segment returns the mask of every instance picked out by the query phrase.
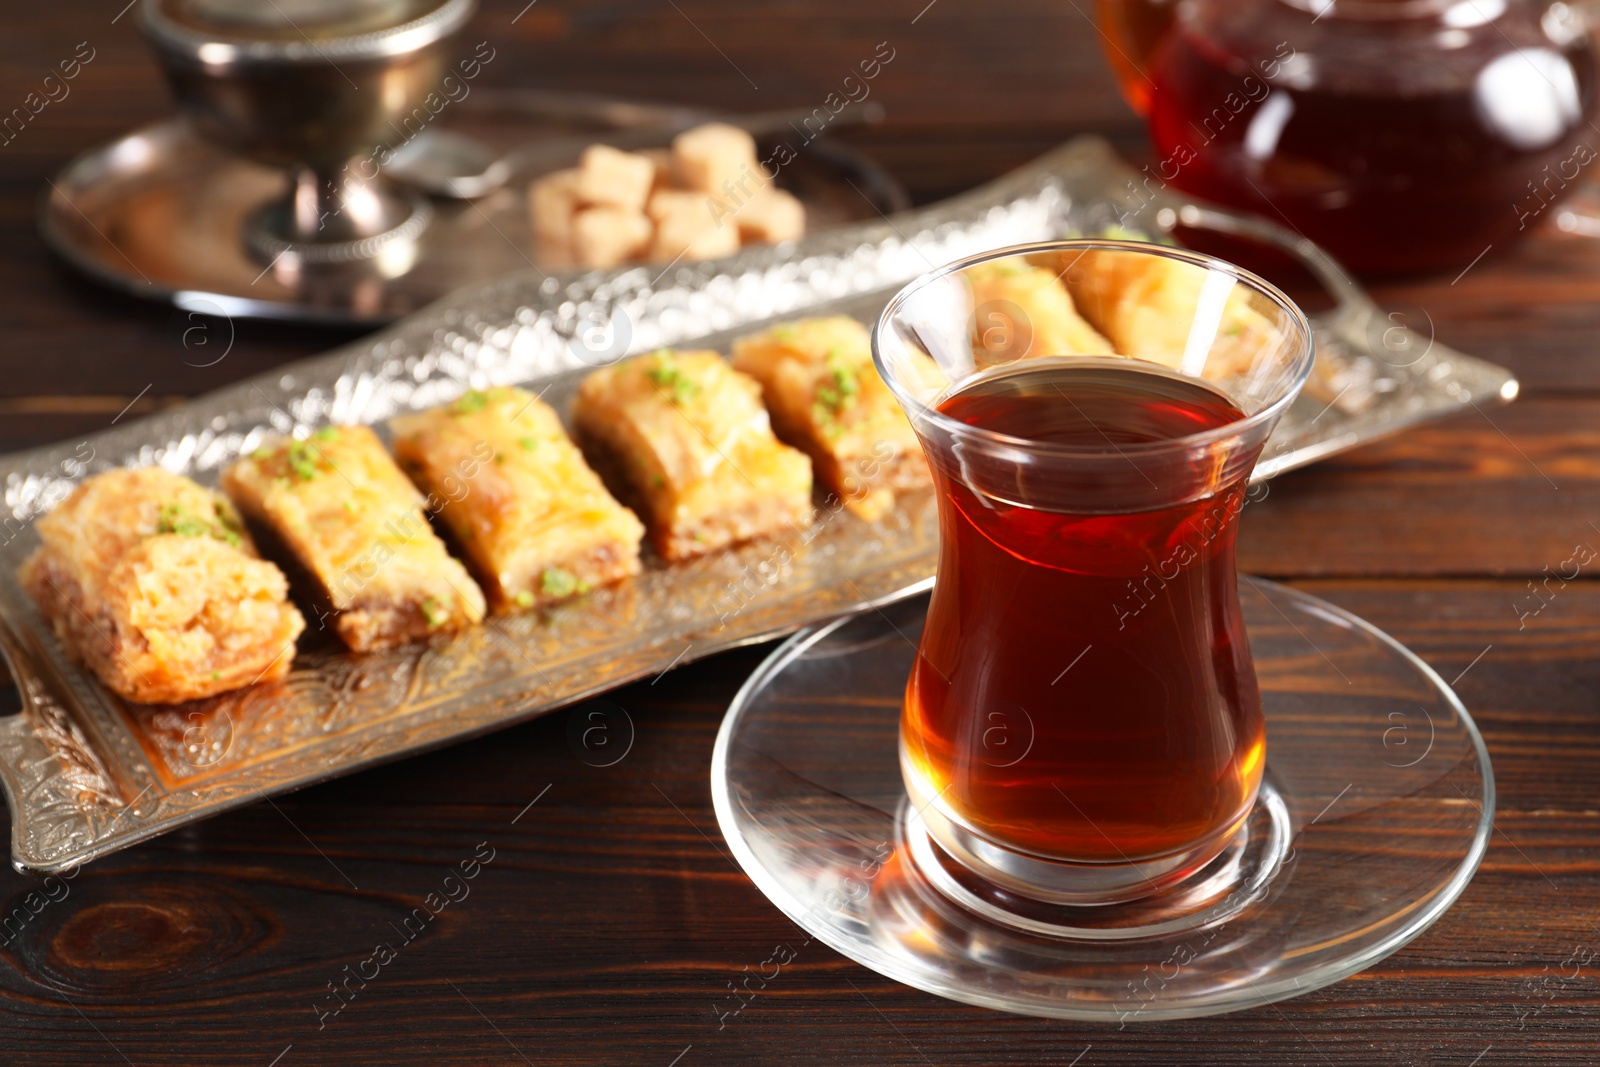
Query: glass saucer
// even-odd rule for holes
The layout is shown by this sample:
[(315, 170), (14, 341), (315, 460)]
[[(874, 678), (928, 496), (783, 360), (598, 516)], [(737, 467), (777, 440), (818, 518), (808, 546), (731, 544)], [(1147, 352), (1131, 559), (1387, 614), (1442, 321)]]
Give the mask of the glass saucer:
[[(769, 898), (811, 936), (882, 975), (954, 1000), (1031, 1015), (1122, 1023), (1209, 1015), (1269, 1003), (1322, 987), (1375, 964), (1422, 932), (1460, 896), (1487, 847), (1494, 805), (1493, 777), (1483, 740), (1465, 707), (1435, 672), (1400, 644), (1360, 619), (1315, 597), (1260, 579), (1242, 579), (1241, 595), (1266, 714), (1268, 765), (1260, 800), (1237, 840), (1212, 863), (1170, 891), (1137, 902), (1093, 907), (1027, 901), (975, 880), (927, 837), (904, 795), (897, 752), (900, 703), (927, 605), (923, 596), (803, 631), (780, 646), (739, 691), (719, 732), (712, 761), (712, 791), (719, 824), (741, 866)], [(1025, 753), (1028, 730), (1007, 741)]]

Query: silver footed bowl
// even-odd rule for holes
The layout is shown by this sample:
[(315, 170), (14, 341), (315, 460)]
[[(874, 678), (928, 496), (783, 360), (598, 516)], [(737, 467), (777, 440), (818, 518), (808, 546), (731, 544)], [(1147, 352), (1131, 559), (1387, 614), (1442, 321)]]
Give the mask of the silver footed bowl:
[(455, 37), (475, 9), (477, 0), (283, 0), (269, 5), (238, 0), (142, 0), (139, 24), (153, 47), (181, 110), (205, 138), (238, 155), (290, 171), (286, 193), (246, 222), (244, 240), (266, 262), (288, 255), (307, 264), (347, 262), (376, 255), (386, 243), (418, 237), (432, 215), (426, 201), (382, 177), (375, 160), (376, 147), (390, 140), (444, 80), (453, 54)]

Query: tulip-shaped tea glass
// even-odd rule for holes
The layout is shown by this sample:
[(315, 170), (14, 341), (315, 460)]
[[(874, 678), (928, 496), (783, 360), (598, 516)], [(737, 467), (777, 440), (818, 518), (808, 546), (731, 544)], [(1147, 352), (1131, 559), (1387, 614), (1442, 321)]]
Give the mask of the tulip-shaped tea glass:
[[(1105, 240), (1076, 240), (998, 250), (927, 273), (890, 299), (872, 334), (877, 368), (904, 409), (932, 474), (930, 490), (901, 494), (891, 515), (859, 533), (889, 568), (901, 557), (909, 593), (937, 538), (937, 575), (926, 603), (834, 560), (840, 577), (890, 595), (857, 614), (801, 632), (774, 652), (735, 697), (713, 750), (711, 782), (720, 827), (743, 870), (808, 936), (857, 961), (923, 990), (1004, 1010), (1119, 1023), (1210, 1014), (1298, 995), (1371, 965), (1422, 931), (1459, 895), (1482, 857), (1493, 812), (1493, 779), (1480, 734), (1447, 684), (1408, 650), (1346, 611), (1299, 591), (1235, 574), (1235, 537), (1242, 511), (1267, 488), (1251, 484), (1252, 469), (1313, 369), (1313, 333), (1304, 315), (1273, 286), (1224, 262), (1174, 248)], [(724, 1021), (748, 1005), (749, 983), (717, 1004)], [(1293, 416), (1302, 427), (1330, 400), (1322, 386)]]
[(1005, 251), (955, 264), (902, 293), (885, 310), (875, 335), (877, 366), (909, 414), (933, 476), (941, 520), (938, 574), (902, 712), (900, 761), (914, 819), (943, 857), (1010, 894), (1064, 904), (1101, 904), (1153, 895), (1208, 864), (1238, 835), (1258, 796), (1265, 742), (1260, 699), (1237, 593), (1235, 534), (1253, 466), (1280, 415), (1304, 383), (1312, 364), (1312, 333), (1302, 313), (1271, 285), (1217, 260), (1160, 246), (1084, 241)]

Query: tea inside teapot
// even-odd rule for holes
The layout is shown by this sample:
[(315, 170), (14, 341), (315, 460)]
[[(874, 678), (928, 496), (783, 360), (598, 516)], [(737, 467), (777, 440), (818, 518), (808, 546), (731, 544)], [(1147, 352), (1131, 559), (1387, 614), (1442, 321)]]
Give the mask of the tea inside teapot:
[(1595, 59), (1575, 14), (1561, 3), (1546, 7), (1506, 0), (1183, 0), (1149, 60), (1149, 125), (1157, 157), (1150, 172), (1195, 195), (1250, 210), (1292, 226), (1362, 274), (1461, 270), (1494, 246), (1512, 243), (1588, 175), (1600, 138), (1588, 120), (1595, 104)]

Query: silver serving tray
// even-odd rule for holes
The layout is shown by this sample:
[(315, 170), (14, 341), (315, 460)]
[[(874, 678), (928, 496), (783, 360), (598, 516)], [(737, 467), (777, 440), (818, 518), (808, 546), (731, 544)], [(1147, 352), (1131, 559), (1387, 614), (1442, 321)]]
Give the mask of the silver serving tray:
[(986, 187), (930, 208), (813, 235), (795, 247), (752, 249), (716, 263), (541, 277), (530, 272), (456, 293), (380, 334), (92, 438), (0, 457), (6, 489), (0, 544), (0, 644), (23, 698), (24, 711), (0, 722), (0, 775), (12, 813), (12, 860), (19, 869), (59, 871), (241, 804), (521, 721), (688, 661), (925, 589), (935, 568), (936, 524), (931, 498), (914, 494), (878, 524), (821, 506), (811, 529), (669, 568), (653, 563), (640, 578), (535, 616), (502, 619), (461, 634), (381, 654), (354, 656), (312, 632), (287, 681), (166, 709), (125, 704), (67, 658), (13, 577), (16, 567), (38, 542), (31, 523), (87, 475), (113, 466), (158, 464), (206, 481), (268, 433), (305, 432), (328, 421), (378, 423), (397, 413), (446, 402), (470, 387), (527, 382), (561, 408), (582, 373), (625, 354), (671, 344), (725, 348), (732, 336), (770, 319), (826, 309), (872, 319), (897, 287), (935, 265), (987, 248), (1118, 228), (1159, 237), (1179, 224), (1231, 231), (1275, 244), (1300, 257), (1328, 285), (1335, 307), (1318, 318), (1318, 392), (1297, 402), (1268, 446), (1258, 475), (1266, 477), (1427, 418), (1516, 395), (1508, 372), (1398, 329), (1317, 248), (1270, 224), (1143, 189), (1104, 142), (1084, 138)]

